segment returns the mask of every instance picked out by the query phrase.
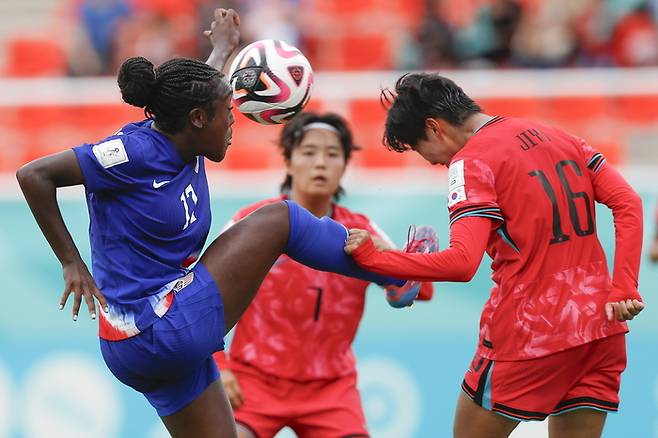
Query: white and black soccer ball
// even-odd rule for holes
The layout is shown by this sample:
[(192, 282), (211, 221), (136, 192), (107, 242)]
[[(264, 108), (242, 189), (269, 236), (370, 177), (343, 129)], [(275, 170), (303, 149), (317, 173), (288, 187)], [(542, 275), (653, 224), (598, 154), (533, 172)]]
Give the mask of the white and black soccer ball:
[(240, 51), (232, 62), (229, 75), (233, 94), (233, 102), (240, 112), (249, 118), (263, 124), (276, 124), (285, 123), (302, 110), (310, 99), (313, 82), (313, 72), (309, 62), (299, 49), (279, 40), (261, 40), (250, 44)]

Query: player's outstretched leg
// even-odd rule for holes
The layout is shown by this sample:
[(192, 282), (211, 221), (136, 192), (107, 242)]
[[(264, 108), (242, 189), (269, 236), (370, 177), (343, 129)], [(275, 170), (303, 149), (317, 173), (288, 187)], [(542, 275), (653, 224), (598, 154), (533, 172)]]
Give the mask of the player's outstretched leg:
[(224, 303), (224, 313), (226, 332), (233, 327), (255, 295), (261, 283), (275, 261), (284, 252), (295, 260), (316, 269), (334, 272), (382, 284), (395, 284), (400, 285), (405, 282), (367, 272), (359, 267), (343, 250), (347, 232), (343, 226), (328, 218), (319, 219), (294, 202), (287, 201), (264, 206), (235, 224), (219, 236), (204, 253), (200, 261), (212, 275), (220, 290)]
[[(254, 297), (261, 283), (275, 261), (284, 252), (294, 259), (317, 269), (326, 270), (384, 284), (403, 285), (403, 281), (380, 276), (361, 269), (343, 250), (347, 234), (343, 226), (327, 218), (319, 219), (295, 203), (286, 201), (265, 206), (235, 224), (215, 239), (202, 256), (200, 261), (213, 278), (221, 293), (224, 307), (225, 333), (233, 327)], [(227, 399), (221, 385), (216, 381), (189, 405), (175, 414), (161, 418), (173, 437), (216, 438), (236, 437), (235, 426)]]

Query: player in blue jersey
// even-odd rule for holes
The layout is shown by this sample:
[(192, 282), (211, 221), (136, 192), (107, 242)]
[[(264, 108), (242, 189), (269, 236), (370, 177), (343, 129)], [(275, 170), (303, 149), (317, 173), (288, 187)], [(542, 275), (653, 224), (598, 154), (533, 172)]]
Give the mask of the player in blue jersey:
[[(223, 335), (232, 328), (253, 298), (270, 267), (282, 253), (313, 268), (327, 270), (383, 284), (400, 285), (404, 282), (362, 271), (343, 251), (348, 230), (328, 218), (319, 219), (289, 200), (264, 206), (217, 237), (192, 268), (204, 245), (210, 226), (210, 205), (204, 160), (222, 161), (232, 138), (231, 92), (221, 73), (211, 66), (191, 59), (172, 59), (156, 67), (144, 58), (130, 58), (122, 64), (117, 80), (125, 102), (145, 109), (147, 120), (126, 125), (119, 132), (98, 143), (84, 145), (34, 161), (18, 169), (17, 176), (24, 195), (42, 231), (62, 265), (65, 284), (60, 309), (73, 293), (73, 320), (77, 319), (83, 296), (92, 319), (96, 317), (95, 297), (103, 310), (99, 314), (100, 347), (107, 366), (118, 379), (145, 395), (174, 437), (235, 437), (235, 424), (212, 354), (224, 348)], [(84, 184), (90, 219), (93, 278), (81, 257), (61, 216), (56, 196), (56, 188)], [(215, 46), (208, 63), (221, 67), (237, 44), (239, 19), (233, 11), (217, 10), (210, 37)]]

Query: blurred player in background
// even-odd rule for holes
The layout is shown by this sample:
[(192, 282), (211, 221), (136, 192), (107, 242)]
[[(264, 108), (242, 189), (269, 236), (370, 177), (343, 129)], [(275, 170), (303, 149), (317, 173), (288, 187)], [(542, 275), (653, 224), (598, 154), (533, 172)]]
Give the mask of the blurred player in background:
[[(215, 355), (220, 369), (225, 390), (231, 402), (241, 438), (271, 438), (281, 429), (287, 426), (293, 429), (299, 437), (369, 437), (358, 390), (355, 357), (351, 348), (364, 308), (367, 282), (330, 273), (313, 270), (282, 255), (275, 263), (263, 282), (257, 295), (237, 325), (230, 349), (230, 358), (222, 352)], [(380, 249), (391, 249), (393, 245), (385, 234), (366, 216), (351, 211), (337, 203), (343, 191), (340, 182), (355, 146), (348, 126), (342, 118), (333, 114), (320, 115), (308, 112), (296, 116), (282, 131), (280, 143), (286, 165), (286, 178), (281, 187), (283, 196), (258, 202), (239, 211), (233, 218), (229, 226), (247, 216), (261, 206), (287, 199), (297, 202), (318, 217), (329, 216), (347, 227), (367, 229)], [(418, 299), (429, 299), (433, 293), (431, 283), (424, 283)], [(399, 307), (402, 296), (390, 290), (387, 296), (393, 306)]]
[[(434, 254), (404, 254), (392, 251), (378, 251), (369, 239), (367, 231), (353, 230), (345, 248), (362, 266), (382, 274), (394, 272), (402, 278), (431, 281), (469, 281), (476, 272), (485, 251), (491, 256), (494, 285), (481, 317), (479, 342), (474, 360), (466, 374), (456, 412), (454, 431), (456, 437), (506, 438), (520, 421), (541, 420), (550, 415), (549, 432), (552, 438), (600, 437), (607, 413), (618, 411), (620, 376), (626, 365), (625, 324), (645, 307), (637, 289), (642, 240), (642, 208), (640, 198), (617, 171), (606, 163), (604, 157), (587, 143), (556, 128), (521, 119), (486, 115), (454, 82), (437, 74), (419, 73), (402, 76), (397, 82), (394, 93), (384, 91), (382, 97), (389, 105), (384, 142), (390, 149), (400, 152), (413, 149), (431, 164), (449, 165), (450, 248)], [(610, 207), (614, 216), (616, 242), (612, 280), (608, 272), (606, 257), (597, 236), (594, 200)]]
[[(96, 317), (95, 297), (101, 305), (99, 324), (100, 348), (108, 368), (120, 381), (145, 395), (174, 437), (236, 437), (235, 422), (212, 355), (223, 348), (224, 333), (232, 328), (254, 296), (267, 272), (283, 252), (302, 263), (384, 284), (404, 283), (361, 271), (343, 251), (347, 229), (328, 218), (320, 220), (291, 200), (264, 206), (219, 236), (199, 258), (210, 228), (210, 200), (204, 160), (222, 161), (230, 144), (232, 132), (231, 91), (222, 74), (212, 66), (192, 59), (174, 58), (157, 67), (143, 57), (128, 58), (122, 65), (117, 79), (125, 103), (145, 109), (146, 120), (126, 125), (120, 131), (96, 144), (87, 144), (28, 163), (16, 172), (19, 183), (36, 220), (62, 266), (65, 285), (60, 310), (73, 292), (73, 320), (77, 319), (83, 295), (92, 319)], [(56, 188), (84, 184), (90, 218), (90, 240), (94, 278), (90, 273), (66, 227), (57, 202)], [(221, 68), (237, 44), (239, 19), (235, 11), (218, 9), (209, 36), (215, 47), (208, 63)]]

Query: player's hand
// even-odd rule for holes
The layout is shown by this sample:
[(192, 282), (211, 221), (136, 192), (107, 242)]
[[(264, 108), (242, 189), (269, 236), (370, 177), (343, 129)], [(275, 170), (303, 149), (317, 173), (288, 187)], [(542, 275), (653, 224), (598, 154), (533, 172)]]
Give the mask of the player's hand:
[(60, 310), (64, 308), (70, 294), (73, 293), (74, 297), (72, 312), (72, 317), (75, 322), (77, 320), (83, 296), (85, 300), (91, 320), (96, 318), (96, 308), (94, 298), (98, 301), (103, 311), (108, 312), (109, 308), (103, 295), (98, 288), (86, 265), (82, 260), (80, 260), (63, 265), (63, 273), (65, 285), (65, 289), (60, 301)]
[(345, 245), (344, 249), (347, 254), (350, 254), (360, 246), (367, 241), (371, 239), (371, 235), (367, 230), (357, 229), (350, 229), (348, 238)]
[(209, 30), (204, 31), (204, 35), (210, 40), (214, 50), (219, 50), (229, 54), (238, 46), (240, 38), (240, 30), (239, 32), (240, 19), (238, 13), (232, 9), (218, 8), (214, 10), (214, 17)]
[(222, 369), (220, 373), (222, 383), (225, 391), (234, 410), (235, 409), (239, 409), (243, 405), (244, 401), (242, 392), (237, 380), (235, 376), (230, 370), (226, 369)]
[(652, 245), (649, 252), (649, 257), (651, 261), (655, 263), (658, 262), (658, 239), (656, 239)]
[(380, 251), (396, 249), (393, 247), (383, 239), (379, 236), (375, 235), (371, 235), (371, 238), (375, 247)]
[(631, 320), (641, 312), (644, 308), (644, 304), (640, 301), (636, 299), (628, 299), (624, 301), (606, 303), (606, 307), (605, 307), (607, 319), (611, 321), (615, 318), (619, 321), (624, 321)]

